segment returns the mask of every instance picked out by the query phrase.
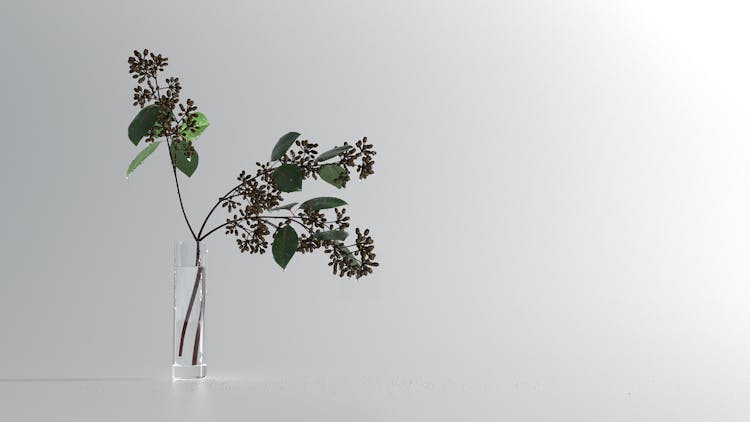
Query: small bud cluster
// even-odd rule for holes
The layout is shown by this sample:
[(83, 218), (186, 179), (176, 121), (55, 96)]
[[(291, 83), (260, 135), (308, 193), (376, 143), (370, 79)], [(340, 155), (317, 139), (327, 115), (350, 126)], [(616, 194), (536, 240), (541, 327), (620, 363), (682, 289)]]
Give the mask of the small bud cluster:
[[(339, 180), (344, 188), (350, 179), (350, 168), (354, 168), (359, 175), (359, 179), (365, 179), (370, 175), (374, 174), (374, 156), (376, 153), (372, 144), (368, 143), (367, 139), (365, 136), (362, 140), (358, 140), (355, 144), (356, 148), (352, 147), (341, 154), (341, 157), (338, 163), (345, 170)], [(349, 145), (347, 142), (345, 146)]]
[[(163, 71), (168, 64), (168, 59), (160, 54), (155, 54), (146, 49), (141, 52), (135, 50), (132, 56), (128, 58), (129, 68), (129, 73), (132, 74), (132, 78), (137, 80), (138, 86), (134, 88), (134, 101), (133, 105), (138, 105), (142, 108), (148, 102), (158, 97), (157, 88), (152, 82), (157, 79), (157, 73)], [(140, 85), (146, 83), (146, 88)]]
[(317, 148), (319, 144), (312, 143), (306, 140), (295, 141), (295, 146), (300, 150), (293, 150), (288, 152), (280, 161), (283, 163), (293, 163), (298, 165), (302, 169), (303, 178), (312, 177), (313, 179), (317, 179), (317, 174), (321, 166), (314, 160), (318, 153)]

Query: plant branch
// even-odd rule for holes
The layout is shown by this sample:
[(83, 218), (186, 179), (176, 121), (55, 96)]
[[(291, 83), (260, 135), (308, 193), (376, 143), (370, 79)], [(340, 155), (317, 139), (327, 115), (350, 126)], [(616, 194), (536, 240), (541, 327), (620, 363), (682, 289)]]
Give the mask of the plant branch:
[[(201, 292), (202, 294), (198, 320), (197, 323), (194, 345), (192, 361), (192, 365), (197, 365), (198, 357), (198, 353), (199, 347), (201, 343), (201, 338), (203, 321), (203, 317), (205, 309), (205, 280), (201, 287)], [(202, 268), (203, 267), (199, 267), (199, 273)]]
[[(181, 210), (185, 221), (189, 229), (194, 240), (198, 241), (198, 236), (196, 236), (185, 210), (183, 202), (179, 183), (176, 170), (176, 157), (173, 153), (170, 147), (169, 137), (165, 136), (166, 141), (168, 147), (170, 160), (173, 172), (176, 189)], [(159, 90), (158, 78), (155, 77), (153, 78), (156, 89)], [(161, 97), (156, 99), (161, 103)], [(175, 151), (176, 154), (176, 148)]]
[[(173, 161), (172, 164), (175, 183), (182, 214), (194, 240), (198, 241), (200, 240), (194, 231), (190, 223), (186, 213), (181, 195), (176, 169), (176, 167)], [(174, 160), (177, 157), (172, 157), (172, 154), (170, 152), (170, 156)]]
[(200, 280), (202, 273), (202, 266), (196, 266), (197, 269), (196, 278), (191, 295), (191, 296), (185, 316), (181, 333), (178, 355), (181, 357), (183, 353), (183, 347), (189, 320), (197, 293), (198, 288), (200, 284)]
[(308, 231), (313, 232), (303, 224), (295, 219), (295, 217), (287, 216), (252, 216), (248, 217), (239, 219), (234, 219), (226, 222), (212, 229), (200, 238), (197, 240), (201, 241), (210, 235), (214, 232), (228, 225), (229, 224), (238, 223), (249, 220), (279, 219), (289, 220), (294, 221), (306, 228)]
[[(199, 230), (197, 237), (200, 241), (217, 229), (212, 230), (204, 236), (202, 235), (206, 225), (213, 212), (217, 209), (220, 204), (230, 198), (235, 196), (239, 196), (239, 194), (231, 195), (234, 192), (244, 184), (245, 180), (242, 181), (242, 182), (234, 187), (221, 197), (217, 201), (208, 213), (203, 222)], [(271, 171), (277, 167), (271, 167), (262, 172), (255, 175), (246, 180), (253, 180), (262, 175), (264, 175)]]

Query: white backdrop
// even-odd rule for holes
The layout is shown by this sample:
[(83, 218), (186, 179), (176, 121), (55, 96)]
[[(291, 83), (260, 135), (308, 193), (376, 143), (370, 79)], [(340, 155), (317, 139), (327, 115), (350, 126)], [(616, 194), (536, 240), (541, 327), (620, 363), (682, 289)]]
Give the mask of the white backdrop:
[[(158, 151), (126, 181), (124, 171), (136, 151), (125, 135), (134, 112), (126, 59), (133, 49), (149, 48), (171, 57), (168, 73), (181, 77), (184, 96), (195, 99), (212, 124), (200, 139), (201, 163), (195, 176), (183, 184), (189, 216), (197, 222), (240, 172), (267, 158), (276, 139), (291, 129), (326, 147), (367, 136), (378, 149), (376, 175), (341, 192), (324, 183), (307, 183), (301, 196), (336, 195), (348, 200), (354, 225), (371, 226), (381, 266), (374, 276), (357, 281), (332, 277), (322, 255), (296, 256), (284, 274), (268, 256), (239, 255), (232, 240), (217, 234), (209, 244), (206, 352), (210, 373), (216, 377), (329, 377), (356, 387), (367, 383), (422, 393), (400, 409), (434, 410), (433, 420), (460, 414), (492, 420), (502, 414), (516, 420), (641, 420), (650, 419), (745, 420), (749, 407), (750, 355), (748, 265), (750, 201), (748, 7), (742, 2), (597, 1), (451, 2), (217, 2), (124, 1), (8, 2), (0, 6), (2, 157), (0, 168), (1, 220), (0, 346), (6, 406), (30, 396), (12, 384), (19, 379), (167, 377), (170, 369), (172, 241), (189, 236), (180, 217), (165, 151)], [(402, 413), (365, 397), (353, 403), (391, 420)]]

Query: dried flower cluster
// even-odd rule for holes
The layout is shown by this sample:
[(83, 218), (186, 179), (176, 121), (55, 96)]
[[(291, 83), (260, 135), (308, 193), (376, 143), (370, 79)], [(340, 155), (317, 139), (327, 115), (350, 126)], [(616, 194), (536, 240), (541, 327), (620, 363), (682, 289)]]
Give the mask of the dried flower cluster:
[[(351, 167), (355, 167), (359, 175), (359, 179), (365, 179), (370, 175), (374, 174), (373, 165), (374, 167), (374, 155), (376, 155), (373, 145), (368, 143), (366, 136), (363, 139), (356, 142), (356, 152), (353, 148), (344, 152), (340, 161), (341, 166), (348, 170)], [(358, 163), (355, 161), (360, 160)]]

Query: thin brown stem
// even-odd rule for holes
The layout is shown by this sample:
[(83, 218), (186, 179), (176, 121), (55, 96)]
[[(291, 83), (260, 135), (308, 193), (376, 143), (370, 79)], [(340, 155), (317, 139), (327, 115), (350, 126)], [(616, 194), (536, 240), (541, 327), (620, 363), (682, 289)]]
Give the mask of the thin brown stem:
[[(186, 223), (190, 231), (193, 238), (197, 241), (199, 240), (192, 227), (186, 213), (181, 195), (176, 169), (176, 165), (172, 162), (173, 167), (173, 171), (175, 183), (181, 210)], [(173, 161), (177, 157), (172, 157)], [(172, 156), (172, 154), (169, 155)]]
[(228, 195), (232, 193), (235, 190), (242, 185), (238, 185), (238, 186), (234, 188), (226, 194), (219, 199), (216, 203), (211, 209), (204, 220), (200, 228), (198, 233), (198, 237), (201, 238), (202, 233), (209, 219), (212, 214), (221, 203), (227, 199), (228, 199)]
[(296, 223), (305, 229), (311, 234), (313, 234), (313, 230), (309, 227), (305, 225), (301, 222), (295, 219), (289, 219), (292, 221)]
[[(295, 217), (285, 216), (250, 216), (252, 217), (231, 220), (224, 223), (212, 229), (205, 234), (199, 238), (199, 241), (203, 240), (214, 232), (230, 224), (245, 221), (249, 219), (255, 220), (272, 219), (280, 219), (291, 220), (296, 222), (301, 225), (307, 229), (308, 228), (296, 220), (295, 221)], [(307, 230), (310, 231), (310, 229)]]
[(202, 267), (197, 267), (196, 277), (191, 296), (186, 313), (183, 324), (180, 340), (178, 354), (181, 357), (183, 353), (183, 349), (187, 328), (189, 320), (195, 300), (200, 282), (202, 270)]
[[(172, 166), (175, 184), (179, 202), (182, 213), (185, 221), (192, 235), (193, 239), (198, 240), (198, 236), (196, 236), (185, 210), (183, 201), (181, 196), (181, 192), (177, 175), (176, 160), (176, 147), (173, 154), (171, 147), (170, 149), (170, 144), (168, 136), (165, 136), (166, 141), (169, 152), (170, 162)], [(157, 92), (159, 89), (158, 78), (154, 77), (154, 82)], [(156, 99), (161, 103), (161, 96)]]
[[(201, 287), (201, 302), (195, 336), (193, 354), (192, 361), (192, 365), (197, 365), (199, 348), (201, 341), (202, 330), (203, 326), (203, 322), (205, 307), (205, 277)], [(199, 267), (199, 273), (203, 271), (202, 267)]]

